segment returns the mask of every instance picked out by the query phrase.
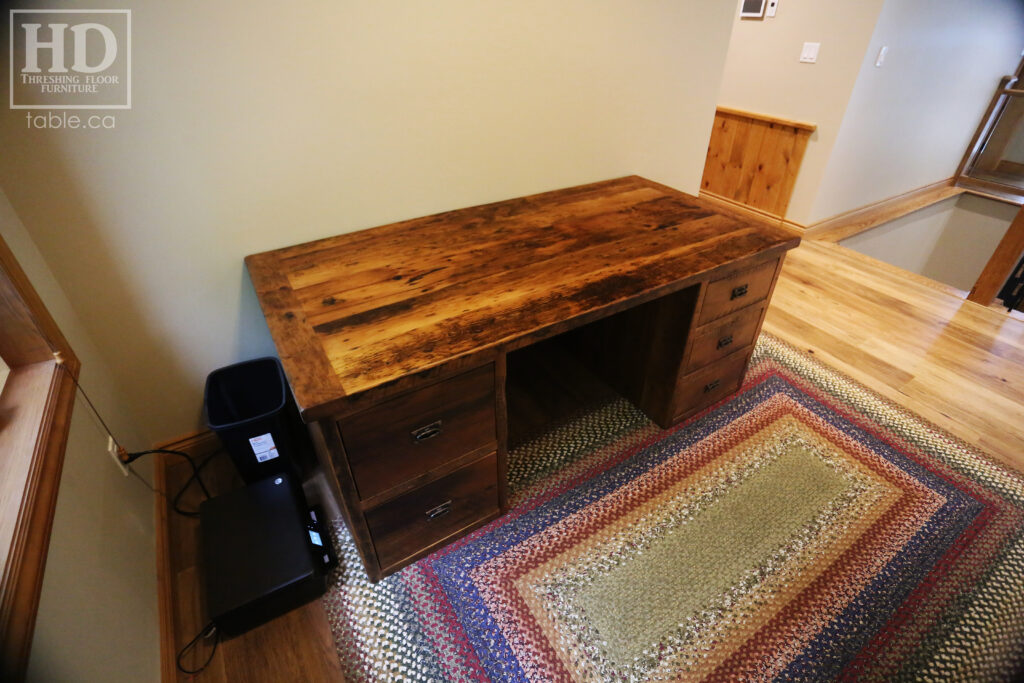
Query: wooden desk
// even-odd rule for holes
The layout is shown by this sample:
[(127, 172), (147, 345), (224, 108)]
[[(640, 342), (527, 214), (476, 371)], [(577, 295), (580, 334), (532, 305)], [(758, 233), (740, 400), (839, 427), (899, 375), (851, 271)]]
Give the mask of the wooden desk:
[(506, 353), (570, 330), (584, 331), (579, 352), (615, 388), (662, 426), (672, 425), (736, 390), (741, 381), (786, 251), (800, 242), (792, 232), (716, 209), (699, 199), (635, 176), (434, 215), (249, 256), (246, 263), (302, 417), (308, 424), (321, 462), (334, 477), (333, 485), (370, 577), (377, 580), (492, 519), (507, 509), (506, 454), (508, 429), (505, 390)]

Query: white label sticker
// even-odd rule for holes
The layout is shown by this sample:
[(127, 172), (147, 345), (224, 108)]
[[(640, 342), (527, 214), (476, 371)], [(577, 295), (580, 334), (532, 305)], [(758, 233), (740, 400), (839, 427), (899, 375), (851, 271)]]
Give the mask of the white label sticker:
[(265, 462), (272, 459), (277, 458), (279, 454), (276, 448), (271, 448), (270, 450), (265, 452), (256, 454), (256, 458), (258, 462)]
[(249, 441), (258, 462), (264, 462), (278, 457), (278, 452), (270, 432), (262, 435), (250, 438)]

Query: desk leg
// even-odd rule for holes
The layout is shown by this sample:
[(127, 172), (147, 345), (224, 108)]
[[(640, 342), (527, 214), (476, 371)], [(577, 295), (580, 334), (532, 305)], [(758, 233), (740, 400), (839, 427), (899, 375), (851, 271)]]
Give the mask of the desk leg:
[(495, 417), (497, 448), (497, 470), (499, 505), (501, 513), (505, 514), (509, 508), (508, 459), (508, 413), (506, 388), (507, 370), (506, 353), (502, 352), (495, 358)]
[(330, 419), (309, 424), (309, 430), (320, 465), (336, 498), (344, 519), (359, 551), (369, 578), (375, 583), (381, 579), (382, 575), (377, 559), (376, 553), (363, 512), (355, 501), (359, 500), (344, 453), (344, 447), (336, 424)]

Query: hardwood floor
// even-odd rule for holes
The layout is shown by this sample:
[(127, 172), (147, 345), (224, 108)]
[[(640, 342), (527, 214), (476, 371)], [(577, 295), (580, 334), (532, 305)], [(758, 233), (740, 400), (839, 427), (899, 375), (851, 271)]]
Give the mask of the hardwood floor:
[[(962, 292), (830, 243), (807, 241), (787, 256), (763, 329), (815, 354), (820, 359), (1006, 463), (1024, 470), (1024, 321), (964, 300)], [(326, 614), (318, 601), (249, 633), (222, 644), (208, 670), (194, 679), (200, 681), (342, 681)], [(196, 563), (197, 524), (174, 513), (168, 514), (170, 573), (174, 586), (175, 651), (203, 627), (199, 605)], [(211, 482), (218, 488), (234, 485), (229, 460), (220, 455), (208, 466)], [(174, 462), (167, 473), (171, 491), (187, 476), (187, 467)], [(195, 507), (199, 494), (193, 491), (182, 505)], [(180, 673), (177, 680), (191, 680)]]
[(1024, 470), (1024, 322), (964, 299), (959, 291), (833, 244), (808, 240), (788, 255), (763, 329), (815, 354), (822, 360), (894, 401), (910, 409), (1003, 462)]
[[(243, 682), (250, 683), (323, 682), (344, 681), (325, 611), (317, 600), (240, 636), (220, 643), (207, 669), (193, 677), (176, 670), (173, 661), (164, 661), (165, 680), (171, 675), (178, 681)], [(202, 608), (199, 566), (199, 521), (168, 510), (166, 517), (168, 526), (169, 579), (171, 586), (174, 632), (172, 657), (207, 624)], [(228, 457), (222, 452), (206, 450), (196, 453), (200, 462), (212, 457), (201, 473), (204, 482), (214, 495), (239, 487), (242, 483)], [(166, 472), (167, 490), (176, 493), (191, 473), (187, 463), (176, 459), (169, 463)], [(186, 668), (197, 669), (210, 654), (209, 644), (201, 641), (194, 652), (190, 652), (183, 661)], [(196, 511), (203, 495), (194, 484), (181, 499), (180, 508)]]

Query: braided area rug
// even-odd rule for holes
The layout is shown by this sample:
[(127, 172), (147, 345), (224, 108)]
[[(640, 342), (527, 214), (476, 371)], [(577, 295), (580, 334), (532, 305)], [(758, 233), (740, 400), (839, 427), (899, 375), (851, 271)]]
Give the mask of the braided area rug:
[(1024, 476), (995, 463), (970, 446), (779, 340), (762, 334), (741, 392), (671, 430), (662, 431), (623, 399), (610, 399), (510, 453), (511, 513), (375, 585), (369, 584), (344, 525), (335, 525), (342, 561), (324, 602), (348, 680), (469, 681), (1013, 680), (1024, 658)]

